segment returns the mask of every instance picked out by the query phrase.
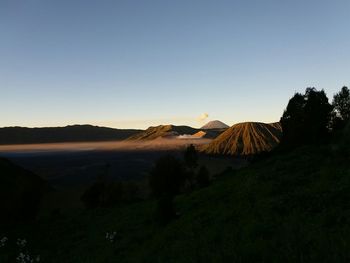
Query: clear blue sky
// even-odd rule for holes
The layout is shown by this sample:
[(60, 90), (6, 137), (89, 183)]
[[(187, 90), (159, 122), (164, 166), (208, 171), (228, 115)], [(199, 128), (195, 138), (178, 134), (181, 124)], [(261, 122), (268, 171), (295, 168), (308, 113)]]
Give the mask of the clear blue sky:
[(231, 125), (243, 121), (278, 121), (289, 99), (295, 91), (302, 91), (310, 85), (324, 90), (330, 97), (344, 85), (350, 85), (350, 1), (346, 0), (274, 0), (207, 1), (203, 0), (124, 0), (97, 1), (83, 0), (0, 0), (0, 126), (50, 126), (87, 123), (122, 128), (142, 128), (163, 123), (185, 124), (195, 126), (202, 125), (197, 119), (200, 114), (209, 113), (208, 120), (219, 119)]

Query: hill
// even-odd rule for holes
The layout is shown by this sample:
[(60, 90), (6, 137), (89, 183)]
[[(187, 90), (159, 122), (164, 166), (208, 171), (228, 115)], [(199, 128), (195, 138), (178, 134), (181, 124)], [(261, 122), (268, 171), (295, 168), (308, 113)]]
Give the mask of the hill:
[(35, 216), (39, 208), (41, 198), (44, 192), (49, 189), (45, 181), (33, 173), (19, 166), (4, 158), (0, 158), (0, 207), (2, 214), (0, 221), (13, 221), (31, 219)]
[(152, 139), (171, 137), (183, 135), (191, 135), (197, 132), (198, 132), (198, 130), (194, 128), (187, 126), (164, 125), (158, 125), (160, 126), (150, 127), (144, 131), (138, 133), (128, 138), (128, 140), (154, 140)]
[(215, 129), (225, 129), (229, 128), (229, 126), (222, 122), (218, 120), (215, 120), (211, 121), (206, 124), (199, 129), (203, 129), (206, 130)]
[[(178, 196), (176, 200), (176, 208), (180, 217), (165, 226), (161, 226), (154, 220), (155, 202), (151, 200), (134, 203), (109, 209), (92, 210), (63, 216), (58, 220), (44, 219), (38, 224), (19, 225), (13, 232), (14, 239), (18, 236), (27, 237), (44, 262), (182, 262), (186, 263), (205, 262), (284, 262), (288, 263), (301, 262), (348, 262), (350, 254), (350, 208), (349, 204), (350, 192), (350, 169), (348, 165), (349, 149), (348, 144), (340, 151), (333, 151), (339, 146), (311, 146), (298, 149), (292, 152), (275, 155), (237, 171), (228, 171), (217, 178), (211, 186)], [(116, 231), (115, 241), (111, 242), (105, 238), (107, 232)]]
[(66, 142), (98, 141), (123, 140), (141, 131), (140, 130), (126, 129), (116, 129), (96, 126), (88, 125), (71, 125), (73, 126), (59, 127), (38, 128), (10, 127), (0, 128), (0, 144), (20, 144), (43, 143)]
[(200, 130), (196, 133), (192, 135), (192, 137), (197, 138), (202, 138), (213, 139), (217, 137), (225, 131), (227, 129), (209, 129), (207, 130)]
[(207, 146), (205, 147), (204, 152), (211, 154), (219, 154), (230, 155), (245, 156), (257, 154), (257, 153), (270, 151), (272, 149), (277, 146), (280, 140), (282, 133), (281, 127), (279, 123), (268, 124), (256, 122), (246, 122), (234, 125), (221, 134), (215, 139)]

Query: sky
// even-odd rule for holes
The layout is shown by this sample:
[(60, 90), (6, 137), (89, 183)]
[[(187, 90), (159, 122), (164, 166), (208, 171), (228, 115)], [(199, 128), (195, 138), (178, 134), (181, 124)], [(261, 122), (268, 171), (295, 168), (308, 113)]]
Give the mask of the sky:
[(121, 128), (145, 128), (152, 125), (166, 124), (187, 125), (198, 127), (210, 120), (218, 119), (230, 125), (244, 121), (274, 122), (279, 120), (289, 99), (296, 92), (303, 92), (307, 86), (325, 90), (330, 99), (342, 86), (350, 84), (350, 0), (229, 0), (137, 0), (0, 0), (0, 126), (23, 126), (34, 127), (88, 124)]

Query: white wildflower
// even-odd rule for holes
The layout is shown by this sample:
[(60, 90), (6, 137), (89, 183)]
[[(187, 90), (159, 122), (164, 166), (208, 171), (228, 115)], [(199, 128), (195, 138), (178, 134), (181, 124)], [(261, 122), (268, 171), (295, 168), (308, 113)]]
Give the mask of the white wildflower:
[(112, 243), (114, 242), (117, 234), (115, 231), (110, 233), (108, 232), (107, 232), (105, 237), (107, 241), (111, 242)]
[(4, 237), (0, 239), (0, 247), (4, 247), (5, 246), (7, 241), (8, 241), (8, 238), (6, 237)]
[(19, 263), (29, 263), (40, 262), (40, 255), (38, 255), (38, 256), (34, 258), (36, 259), (32, 258), (29, 254), (26, 254), (22, 252), (19, 252), (21, 253), (17, 256), (16, 261)]
[(25, 247), (27, 243), (28, 242), (24, 239), (22, 239), (18, 238), (16, 244), (21, 248)]

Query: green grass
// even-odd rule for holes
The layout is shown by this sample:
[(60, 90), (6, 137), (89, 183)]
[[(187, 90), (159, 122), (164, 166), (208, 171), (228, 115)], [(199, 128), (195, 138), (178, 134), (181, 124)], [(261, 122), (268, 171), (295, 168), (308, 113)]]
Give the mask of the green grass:
[[(186, 194), (178, 196), (176, 200), (177, 210), (180, 214), (179, 218), (164, 226), (158, 225), (154, 219), (155, 202), (151, 200), (108, 209), (80, 210), (55, 217), (43, 216), (35, 223), (19, 226), (15, 229), (3, 231), (12, 239), (19, 237), (26, 237), (32, 252), (41, 255), (42, 262), (201, 262), (350, 262), (350, 167), (348, 163), (348, 156), (339, 156), (327, 146), (301, 148), (291, 153), (276, 155), (237, 171), (229, 172), (220, 177), (209, 187)], [(105, 232), (117, 231), (116, 243), (109, 243), (105, 238)], [(1, 252), (12, 250), (0, 247)]]

